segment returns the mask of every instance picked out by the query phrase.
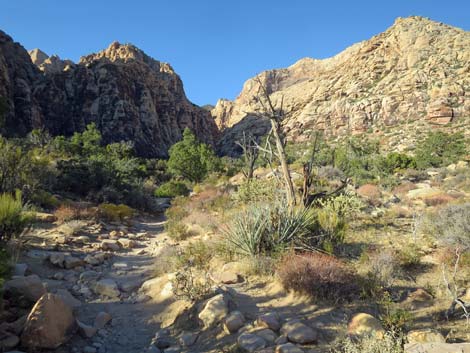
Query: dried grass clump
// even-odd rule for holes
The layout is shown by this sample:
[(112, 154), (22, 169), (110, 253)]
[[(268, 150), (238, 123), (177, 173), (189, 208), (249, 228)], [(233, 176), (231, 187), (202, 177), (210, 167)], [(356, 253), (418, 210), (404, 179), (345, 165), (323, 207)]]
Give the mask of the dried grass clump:
[(350, 269), (347, 264), (332, 256), (319, 253), (307, 253), (299, 255), (297, 254), (289, 253), (281, 259), (277, 272), (285, 289), (292, 290), (309, 296), (318, 300), (332, 300), (336, 302), (348, 301), (354, 298), (359, 292), (359, 288), (357, 284), (357, 277), (353, 270)]
[(59, 223), (63, 223), (68, 222), (74, 220), (84, 220), (93, 219), (97, 217), (97, 209), (89, 207), (82, 207), (71, 205), (61, 205), (54, 211), (54, 215), (57, 219)]
[(330, 352), (331, 353), (403, 353), (402, 340), (390, 334), (385, 334), (383, 338), (371, 337), (366, 337), (359, 340), (354, 340), (350, 338), (347, 338), (338, 342)]

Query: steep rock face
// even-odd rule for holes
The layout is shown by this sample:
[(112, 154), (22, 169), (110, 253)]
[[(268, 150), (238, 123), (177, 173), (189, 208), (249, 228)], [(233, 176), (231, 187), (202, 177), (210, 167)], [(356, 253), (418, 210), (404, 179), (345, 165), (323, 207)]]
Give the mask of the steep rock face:
[[(354, 45), (332, 58), (321, 60), (306, 58), (285, 69), (267, 71), (260, 74), (259, 78), (270, 94), (274, 103), (279, 106), (282, 96), (287, 114), (286, 126), (290, 137), (298, 141), (308, 139), (313, 130), (323, 130), (326, 135), (335, 136), (365, 132), (369, 129), (381, 130), (404, 123), (419, 121), (429, 124), (446, 124), (470, 116), (470, 100), (468, 94), (470, 86), (470, 33), (459, 29), (419, 17), (398, 18), (392, 27), (371, 39)], [(220, 100), (211, 112), (219, 127), (224, 130), (220, 148), (227, 154), (234, 150), (233, 136), (239, 136), (241, 131), (254, 128), (253, 116), (245, 112), (261, 112), (262, 108), (257, 100), (259, 84), (254, 78), (245, 83), (242, 91), (235, 101)], [(258, 125), (258, 130), (263, 131)]]
[(88, 123), (95, 122), (102, 133), (105, 142), (128, 140), (133, 141), (138, 155), (150, 157), (165, 157), (170, 146), (181, 138), (182, 130), (186, 127), (191, 128), (201, 140), (212, 144), (217, 134), (217, 128), (209, 112), (189, 102), (185, 95), (182, 82), (170, 65), (153, 59), (137, 48), (128, 44), (124, 45), (114, 42), (104, 51), (83, 57), (78, 64), (60, 60), (57, 56), (49, 57), (42, 52), (35, 51), (32, 55), (40, 70), (34, 66), (26, 51), (8, 38), (0, 43), (0, 60), (5, 57), (10, 61), (0, 62), (1, 72), (16, 79), (9, 79), (6, 84), (0, 81), (0, 96), (8, 97), (16, 97), (15, 88), (10, 82), (20, 81), (27, 92), (23, 93), (28, 99), (21, 99), (29, 104), (21, 103), (22, 111), (10, 109), (16, 105), (13, 98), (8, 102), (7, 126), (5, 133), (22, 135), (33, 128), (44, 128), (54, 135), (62, 134), (69, 135), (76, 131), (82, 131)]

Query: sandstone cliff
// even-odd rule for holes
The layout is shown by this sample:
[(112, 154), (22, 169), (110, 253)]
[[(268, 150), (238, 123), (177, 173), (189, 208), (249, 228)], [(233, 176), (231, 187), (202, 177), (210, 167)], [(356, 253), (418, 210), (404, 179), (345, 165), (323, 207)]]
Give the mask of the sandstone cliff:
[[(371, 39), (354, 45), (332, 58), (321, 60), (306, 58), (287, 68), (262, 72), (259, 76), (277, 105), (284, 96), (285, 111), (289, 113), (286, 124), (290, 139), (298, 141), (307, 140), (313, 130), (322, 130), (327, 135), (334, 136), (358, 133), (370, 130), (378, 132), (406, 123), (417, 122), (428, 124), (447, 124), (470, 117), (470, 101), (468, 93), (470, 86), (470, 32), (459, 29), (419, 17), (397, 18), (392, 27)], [(267, 125), (248, 113), (262, 111), (257, 99), (259, 85), (253, 78), (246, 82), (240, 95), (233, 101), (219, 100), (212, 113), (219, 127), (224, 130), (220, 148), (226, 153), (234, 152), (233, 142), (243, 129), (263, 133), (268, 129)]]
[(54, 135), (62, 134), (69, 135), (76, 131), (83, 130), (88, 123), (95, 122), (102, 133), (105, 142), (128, 140), (133, 141), (138, 155), (150, 157), (163, 157), (167, 155), (168, 148), (180, 139), (182, 130), (186, 127), (191, 128), (199, 138), (208, 143), (214, 143), (217, 132), (217, 128), (209, 112), (189, 102), (185, 95), (182, 82), (170, 65), (153, 59), (137, 48), (129, 44), (123, 45), (115, 41), (104, 51), (82, 57), (79, 63), (75, 64), (69, 61), (64, 61), (56, 56), (49, 57), (39, 50), (31, 51), (31, 59), (26, 50), (4, 33), (0, 31), (0, 96), (6, 98), (8, 109), (3, 133), (10, 135), (23, 135), (34, 128), (44, 128)]

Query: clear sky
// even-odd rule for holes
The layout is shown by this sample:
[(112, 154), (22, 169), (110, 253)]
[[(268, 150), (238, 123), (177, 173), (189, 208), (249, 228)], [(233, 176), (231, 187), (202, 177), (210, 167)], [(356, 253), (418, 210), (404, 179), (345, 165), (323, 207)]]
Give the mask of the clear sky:
[(103, 49), (115, 40), (124, 43), (131, 42), (156, 59), (170, 63), (183, 80), (187, 96), (198, 105), (215, 104), (218, 98), (234, 99), (240, 91), (245, 80), (264, 70), (289, 66), (302, 57), (326, 58), (336, 54), (353, 43), (367, 39), (391, 26), (395, 18), (418, 15), (469, 30), (470, 24), (470, 0), (309, 0), (116, 0), (0, 0), (0, 28), (9, 34), (27, 49), (40, 48), (50, 55), (54, 54), (77, 61), (80, 56)]

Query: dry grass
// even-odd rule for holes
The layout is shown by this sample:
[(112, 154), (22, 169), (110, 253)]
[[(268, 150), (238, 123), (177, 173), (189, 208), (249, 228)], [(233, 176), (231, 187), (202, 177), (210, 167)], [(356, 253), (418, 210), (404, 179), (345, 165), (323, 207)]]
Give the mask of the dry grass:
[(307, 253), (299, 255), (291, 253), (287, 253), (281, 260), (277, 272), (285, 289), (289, 290), (293, 290), (319, 300), (328, 300), (336, 302), (348, 301), (352, 299), (357, 295), (359, 291), (356, 274), (342, 261), (332, 256), (319, 253)]
[(97, 209), (90, 207), (82, 207), (74, 205), (61, 205), (54, 211), (54, 215), (57, 219), (59, 223), (63, 223), (68, 222), (74, 220), (84, 220), (93, 219), (97, 217)]

